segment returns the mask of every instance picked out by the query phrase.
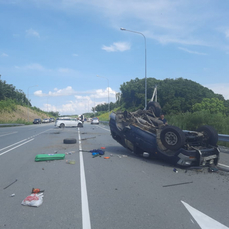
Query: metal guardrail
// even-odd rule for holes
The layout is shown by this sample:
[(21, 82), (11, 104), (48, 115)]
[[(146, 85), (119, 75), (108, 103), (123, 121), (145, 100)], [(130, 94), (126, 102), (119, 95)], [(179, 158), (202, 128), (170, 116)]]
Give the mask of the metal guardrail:
[(0, 127), (4, 127), (7, 126), (5, 127), (10, 126), (21, 126), (25, 124), (20, 124), (12, 123), (10, 124), (0, 124)]
[(229, 135), (219, 134), (218, 135), (218, 140), (220, 141), (229, 142)]

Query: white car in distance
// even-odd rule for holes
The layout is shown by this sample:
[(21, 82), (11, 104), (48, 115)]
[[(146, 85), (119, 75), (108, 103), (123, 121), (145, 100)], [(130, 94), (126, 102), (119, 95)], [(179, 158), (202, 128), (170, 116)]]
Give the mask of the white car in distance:
[(69, 127), (83, 127), (83, 123), (80, 121), (74, 118), (58, 118), (55, 123), (55, 126), (60, 128)]

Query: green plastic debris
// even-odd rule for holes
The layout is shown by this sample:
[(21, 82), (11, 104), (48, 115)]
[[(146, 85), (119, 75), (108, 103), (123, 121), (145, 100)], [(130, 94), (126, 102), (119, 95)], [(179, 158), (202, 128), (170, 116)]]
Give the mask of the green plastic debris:
[(43, 161), (58, 160), (63, 160), (65, 158), (65, 154), (38, 154), (37, 156), (36, 154), (35, 160), (36, 162)]

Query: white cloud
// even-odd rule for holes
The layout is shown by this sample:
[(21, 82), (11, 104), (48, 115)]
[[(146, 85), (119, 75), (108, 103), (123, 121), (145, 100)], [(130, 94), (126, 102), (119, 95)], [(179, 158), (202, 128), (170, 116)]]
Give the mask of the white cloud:
[(27, 30), (26, 31), (26, 36), (31, 36), (40, 38), (38, 37), (40, 37), (39, 33), (35, 30), (31, 29)]
[(130, 49), (130, 44), (126, 42), (116, 42), (112, 44), (113, 45), (107, 46), (103, 45), (102, 48), (104, 50), (108, 52), (115, 52), (120, 51), (122, 52)]
[(31, 64), (23, 66), (15, 66), (15, 68), (25, 70), (31, 70), (42, 71), (46, 70), (43, 66), (37, 63), (32, 63), (34, 64)]
[(226, 38), (229, 38), (229, 30), (228, 28), (225, 32)]
[(74, 54), (76, 53), (72, 54), (72, 56), (77, 57), (78, 55), (79, 54)]
[(192, 51), (188, 49), (180, 47), (177, 48), (181, 50), (182, 50), (191, 54), (202, 55), (208, 55), (205, 53), (198, 52), (196, 51)]
[(215, 93), (223, 95), (223, 97), (227, 100), (229, 100), (229, 83), (219, 83), (217, 84), (213, 84), (203, 85), (206, 87), (210, 89)]
[[(87, 112), (91, 112), (91, 108), (99, 104), (103, 104), (108, 102), (108, 87), (104, 89), (100, 89), (91, 91), (83, 91), (77, 92), (70, 86), (67, 87), (62, 89), (54, 88), (52, 92), (45, 93), (41, 90), (36, 91), (35, 90), (34, 95), (40, 97), (46, 97), (51, 96), (49, 97), (65, 96), (69, 101), (63, 104), (59, 98), (57, 103), (61, 105), (57, 106), (49, 104), (44, 104), (42, 110), (57, 111), (61, 113), (59, 114), (81, 114)], [(111, 102), (115, 102), (116, 100), (116, 91), (112, 90), (113, 89), (109, 87), (109, 101)]]
[(9, 55), (5, 53), (2, 53), (1, 56), (4, 57), (8, 57)]

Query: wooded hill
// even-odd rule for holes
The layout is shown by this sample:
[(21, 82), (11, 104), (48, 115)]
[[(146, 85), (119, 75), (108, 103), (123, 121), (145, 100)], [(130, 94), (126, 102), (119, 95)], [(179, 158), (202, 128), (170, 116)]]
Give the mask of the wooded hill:
[[(192, 112), (204, 109), (205, 110), (211, 109), (212, 111), (224, 113), (225, 115), (229, 115), (229, 100), (225, 100), (223, 96), (219, 94), (216, 94), (211, 90), (193, 81), (181, 78), (176, 79), (172, 79), (158, 80), (154, 78), (147, 78), (147, 102), (151, 99), (155, 87), (157, 84), (157, 95), (158, 101), (162, 107), (163, 113), (168, 114), (176, 114), (188, 112)], [(145, 101), (145, 79), (137, 79), (132, 80), (121, 85), (120, 88), (121, 93), (116, 97), (118, 97), (116, 103), (110, 103), (110, 110), (118, 107), (123, 110), (134, 111), (138, 109), (144, 109)], [(107, 104), (102, 104), (95, 107), (95, 111), (107, 111), (108, 109)]]

